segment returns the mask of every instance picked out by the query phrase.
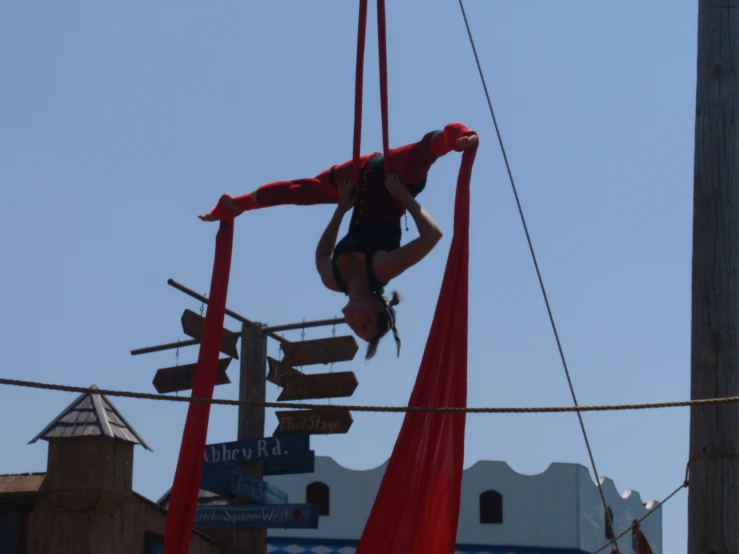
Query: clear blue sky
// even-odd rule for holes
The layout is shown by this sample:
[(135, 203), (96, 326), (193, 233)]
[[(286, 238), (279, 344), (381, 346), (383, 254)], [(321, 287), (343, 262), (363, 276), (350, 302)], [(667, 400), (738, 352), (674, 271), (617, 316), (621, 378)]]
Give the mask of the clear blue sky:
[[(8, 2), (0, 5), (0, 169), (4, 205), (0, 226), (0, 342), (4, 376), (38, 381), (152, 392), (155, 369), (175, 364), (175, 351), (132, 358), (131, 349), (183, 338), (179, 319), (185, 307), (198, 311), (200, 304), (165, 284), (171, 277), (201, 292), (208, 292), (217, 226), (197, 220), (223, 192), (244, 193), (265, 182), (312, 175), (351, 156), (357, 3), (344, 0), (210, 3), (168, 0), (154, 3)], [(696, 26), (696, 2), (684, 0), (539, 2), (468, 0), (466, 5), (580, 403), (587, 404), (675, 400), (689, 398), (690, 271)], [(457, 1), (408, 0), (388, 3), (391, 142), (398, 146), (454, 120), (478, 130), (482, 141), (474, 171), (471, 212), (469, 406), (571, 405), (569, 392)], [(279, 208), (246, 214), (237, 220), (228, 305), (251, 319), (277, 324), (339, 315), (345, 298), (322, 288), (313, 268), (313, 250), (332, 208)], [(447, 233), (433, 254), (394, 284), (406, 299), (399, 309), (399, 328), (405, 345), (399, 360), (388, 338), (372, 363), (359, 357), (341, 367), (355, 371), (360, 382), (352, 404), (406, 405), (428, 334), (451, 239), (453, 195), (460, 156), (453, 153), (437, 162), (421, 201)], [(644, 500), (663, 498), (683, 480), (688, 451), (688, 409), (585, 414), (599, 472), (613, 479), (619, 491), (637, 490)], [(575, 414), (548, 415), (470, 415), (465, 461), (504, 460), (521, 473), (539, 473), (554, 461), (590, 464)], [(156, 452), (136, 451), (135, 489), (154, 500), (172, 483), (186, 410), (186, 405), (114, 398), (114, 402)], [(72, 394), (0, 387), (3, 452), (0, 473), (45, 471), (46, 443), (25, 444), (74, 398)], [(352, 468), (376, 467), (390, 455), (403, 415), (357, 413), (349, 435), (313, 438), (316, 451)], [(374, 5), (372, 1), (367, 42), (364, 151), (381, 150)], [(686, 552), (686, 491), (664, 508), (664, 550), (676, 554)], [(214, 407), (208, 441), (232, 440), (236, 432), (236, 408)], [(197, 349), (181, 349), (179, 363), (195, 362)], [(236, 385), (217, 388), (219, 398), (236, 398)], [(306, 339), (327, 336), (331, 329), (307, 330)], [(277, 418), (269, 411), (266, 432), (271, 435)], [(268, 399), (276, 398), (277, 388), (269, 384)]]

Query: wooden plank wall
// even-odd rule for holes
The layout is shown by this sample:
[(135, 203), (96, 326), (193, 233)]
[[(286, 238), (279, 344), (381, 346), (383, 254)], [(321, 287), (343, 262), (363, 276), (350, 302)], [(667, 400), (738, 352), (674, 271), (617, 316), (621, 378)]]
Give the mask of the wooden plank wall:
[[(143, 554), (147, 531), (164, 536), (166, 512), (154, 503), (134, 493), (123, 506), (118, 513), (112, 516), (93, 512), (55, 512), (49, 498), (41, 498), (29, 518), (28, 547), (28, 554)], [(223, 554), (220, 546), (200, 532), (193, 532), (190, 554)]]

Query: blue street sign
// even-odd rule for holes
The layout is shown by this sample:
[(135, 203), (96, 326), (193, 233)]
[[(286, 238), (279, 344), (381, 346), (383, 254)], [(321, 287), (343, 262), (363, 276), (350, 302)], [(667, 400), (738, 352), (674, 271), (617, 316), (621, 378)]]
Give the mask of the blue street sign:
[(206, 529), (211, 528), (292, 528), (318, 529), (319, 513), (318, 507), (307, 504), (285, 504), (276, 506), (250, 505), (235, 505), (207, 507), (202, 505), (197, 509), (194, 520), (194, 528)]
[(200, 487), (201, 490), (212, 492), (221, 496), (227, 497), (231, 495), (231, 481), (232, 473), (231, 468), (211, 467), (213, 468), (204, 467), (201, 478)]
[[(204, 465), (201, 477), (200, 489), (212, 492), (225, 497), (231, 496), (231, 478), (237, 466), (234, 462), (226, 464), (214, 464)], [(305, 455), (298, 457), (283, 457), (264, 460), (264, 476), (294, 474), (311, 473), (315, 472), (315, 451), (310, 451)]]
[(315, 472), (315, 452), (311, 449), (307, 453), (294, 457), (273, 458), (264, 461), (264, 476), (273, 475), (303, 474)]
[(254, 502), (261, 504), (271, 505), (278, 504), (286, 504), (288, 500), (288, 495), (281, 490), (266, 482), (238, 472), (233, 471), (231, 481), (231, 493), (237, 496), (244, 497)]
[(306, 434), (275, 437), (269, 437), (206, 445), (205, 452), (204, 467), (225, 464), (235, 464), (262, 460), (269, 461), (287, 457), (297, 457), (309, 453), (310, 443), (310, 435)]

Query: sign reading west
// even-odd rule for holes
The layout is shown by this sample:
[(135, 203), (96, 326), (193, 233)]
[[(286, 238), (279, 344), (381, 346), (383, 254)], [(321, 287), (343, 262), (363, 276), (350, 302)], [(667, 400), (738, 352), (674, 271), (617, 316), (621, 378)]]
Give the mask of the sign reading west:
[(250, 527), (265, 528), (297, 528), (318, 529), (319, 512), (318, 507), (307, 504), (285, 504), (277, 506), (243, 505), (236, 505), (205, 507), (199, 507), (195, 513), (194, 528), (246, 528)]
[(236, 496), (243, 497), (256, 503), (272, 505), (281, 504), (286, 504), (288, 500), (288, 496), (285, 492), (270, 484), (262, 480), (234, 471), (231, 480), (231, 493)]
[[(163, 368), (158, 370), (153, 380), (153, 384), (157, 391), (161, 394), (192, 389), (194, 381), (195, 374), (197, 367), (197, 363), (192, 364)], [(218, 363), (218, 370), (215, 385), (221, 385), (231, 383), (226, 371), (232, 359), (233, 358), (221, 358)]]
[(297, 435), (281, 438), (269, 437), (206, 445), (204, 465), (219, 464), (235, 464), (283, 458), (294, 458), (308, 454), (310, 437), (306, 434)]

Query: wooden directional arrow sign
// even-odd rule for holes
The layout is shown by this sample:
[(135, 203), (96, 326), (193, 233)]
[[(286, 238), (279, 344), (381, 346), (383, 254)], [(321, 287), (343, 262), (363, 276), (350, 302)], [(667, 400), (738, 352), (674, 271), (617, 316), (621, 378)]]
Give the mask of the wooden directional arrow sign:
[(334, 408), (324, 408), (312, 410), (280, 411), (275, 412), (279, 422), (273, 436), (279, 436), (299, 433), (316, 434), (346, 434), (354, 421), (348, 409), (336, 407)]
[(352, 360), (359, 348), (354, 336), (346, 336), (297, 342), (283, 343), (282, 348), (284, 355), (282, 363), (293, 366), (298, 366), (314, 364), (324, 364)]
[[(203, 332), (205, 319), (192, 311), (186, 309), (183, 314), (181, 320), (183, 332), (194, 339), (200, 340)], [(225, 328), (223, 330), (220, 351), (227, 355), (237, 359), (239, 358), (236, 346), (239, 335)]]
[(295, 376), (299, 377), (304, 375), (301, 372), (293, 368), (270, 357), (268, 359), (270, 370), (266, 378), (269, 381), (281, 387), (282, 383), (281, 379), (285, 376)]
[(277, 399), (279, 401), (285, 401), (309, 399), (346, 397), (351, 396), (359, 384), (353, 372), (337, 372), (337, 373), (291, 376), (285, 376), (281, 378), (281, 384), (283, 391)]
[[(153, 380), (153, 384), (157, 391), (162, 394), (178, 391), (191, 390), (193, 385), (197, 364), (182, 365), (159, 369), (156, 374)], [(226, 373), (232, 358), (224, 358), (219, 360), (218, 367), (218, 371), (215, 384), (220, 385), (232, 383)]]

